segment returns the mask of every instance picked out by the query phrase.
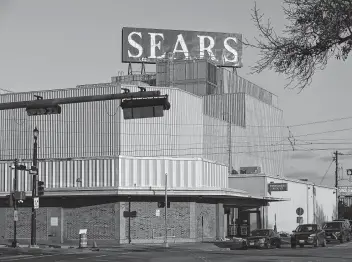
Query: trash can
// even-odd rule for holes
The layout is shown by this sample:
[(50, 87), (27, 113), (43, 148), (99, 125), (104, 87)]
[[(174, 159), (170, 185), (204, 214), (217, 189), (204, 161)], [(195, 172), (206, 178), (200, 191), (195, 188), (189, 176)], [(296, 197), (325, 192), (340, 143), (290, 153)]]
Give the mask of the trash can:
[(85, 233), (80, 233), (79, 236), (79, 248), (87, 248), (87, 234)]

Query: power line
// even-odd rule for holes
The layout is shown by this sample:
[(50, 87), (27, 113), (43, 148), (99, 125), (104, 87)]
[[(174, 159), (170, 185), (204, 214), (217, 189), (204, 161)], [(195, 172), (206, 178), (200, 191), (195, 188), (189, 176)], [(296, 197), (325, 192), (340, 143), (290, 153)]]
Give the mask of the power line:
[(297, 135), (294, 137), (300, 137), (314, 135), (324, 134), (331, 133), (340, 132), (345, 131), (352, 130), (352, 128), (346, 128), (344, 129), (332, 130), (321, 132), (312, 133)]
[(320, 186), (321, 185), (325, 178), (332, 165), (334, 161), (331, 161), (331, 162), (323, 177), (320, 182)]

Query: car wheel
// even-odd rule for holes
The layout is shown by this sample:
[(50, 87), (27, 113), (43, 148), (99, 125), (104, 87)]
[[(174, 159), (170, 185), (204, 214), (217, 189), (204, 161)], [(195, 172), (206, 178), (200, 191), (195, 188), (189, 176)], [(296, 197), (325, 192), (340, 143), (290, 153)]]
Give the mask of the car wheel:
[(291, 248), (296, 248), (296, 244), (291, 244)]
[(340, 241), (341, 244), (344, 243), (344, 237), (342, 235)]
[(278, 241), (276, 246), (277, 248), (281, 248), (281, 241)]
[(322, 245), (322, 247), (326, 247), (327, 245), (326, 239), (324, 239)]

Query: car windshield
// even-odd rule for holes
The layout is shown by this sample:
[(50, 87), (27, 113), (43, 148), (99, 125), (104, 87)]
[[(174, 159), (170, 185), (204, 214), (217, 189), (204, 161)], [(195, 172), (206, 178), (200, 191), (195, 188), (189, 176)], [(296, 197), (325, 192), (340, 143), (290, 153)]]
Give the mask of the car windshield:
[(297, 227), (296, 231), (299, 232), (313, 232), (317, 230), (317, 226), (315, 225), (301, 225)]
[(342, 223), (340, 222), (328, 222), (330, 223), (325, 223), (323, 227), (324, 229), (339, 228), (341, 227)]
[(268, 236), (269, 234), (269, 230), (255, 230), (251, 232), (252, 236)]

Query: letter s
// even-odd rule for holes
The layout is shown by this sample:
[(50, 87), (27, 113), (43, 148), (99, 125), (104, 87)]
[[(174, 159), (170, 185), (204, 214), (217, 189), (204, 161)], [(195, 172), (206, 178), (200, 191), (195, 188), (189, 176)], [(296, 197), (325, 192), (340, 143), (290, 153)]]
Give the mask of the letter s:
[(233, 54), (234, 58), (232, 59), (228, 59), (226, 55), (225, 58), (225, 62), (233, 63), (237, 63), (238, 61), (238, 54), (237, 50), (236, 50), (228, 44), (228, 40), (232, 40), (236, 43), (237, 43), (237, 39), (233, 37), (229, 37), (224, 40), (224, 46), (226, 50)]
[(132, 57), (136, 58), (141, 57), (143, 53), (143, 49), (142, 46), (132, 39), (132, 35), (138, 35), (141, 39), (142, 37), (142, 36), (141, 32), (131, 32), (128, 36), (128, 41), (130, 45), (138, 50), (138, 54), (137, 55), (133, 55), (130, 51), (129, 49), (128, 52), (128, 57)]

